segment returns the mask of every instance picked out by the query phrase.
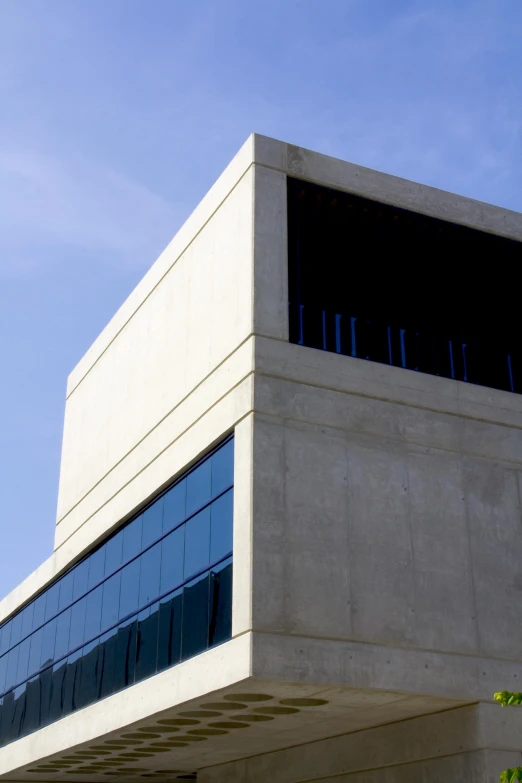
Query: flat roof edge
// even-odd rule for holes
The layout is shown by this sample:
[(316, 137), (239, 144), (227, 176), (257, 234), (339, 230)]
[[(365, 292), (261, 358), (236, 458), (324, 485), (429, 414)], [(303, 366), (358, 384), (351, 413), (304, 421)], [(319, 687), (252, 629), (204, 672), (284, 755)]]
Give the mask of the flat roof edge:
[(368, 168), (304, 148), (253, 133), (255, 163), (281, 171), (290, 176), (341, 190), (394, 206), (466, 226), (522, 242), (522, 213), (518, 212)]

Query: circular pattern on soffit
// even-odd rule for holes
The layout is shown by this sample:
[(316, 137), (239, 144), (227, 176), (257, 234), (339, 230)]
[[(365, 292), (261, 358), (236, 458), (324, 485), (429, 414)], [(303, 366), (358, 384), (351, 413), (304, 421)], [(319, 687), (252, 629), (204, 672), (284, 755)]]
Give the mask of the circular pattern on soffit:
[(248, 703), (253, 702), (261, 702), (271, 700), (275, 697), (265, 694), (250, 693), (246, 694), (228, 694), (222, 697), (225, 701), (240, 702), (244, 702)]
[(222, 715), (222, 712), (218, 711), (210, 710), (191, 710), (189, 711), (180, 712), (179, 715), (183, 717), (194, 718), (201, 718), (218, 717)]
[(298, 713), (300, 710), (292, 707), (276, 706), (275, 705), (270, 707), (263, 707), (253, 709), (257, 713), (265, 715), (286, 715)]
[(174, 741), (170, 743), (151, 743), (151, 747), (159, 748), (163, 748), (167, 749), (179, 747), (187, 747), (189, 743), (181, 741)]
[[(143, 744), (142, 741), (134, 740), (126, 739), (128, 740), (121, 740), (118, 739), (114, 740), (109, 740), (103, 745), (107, 748), (116, 749), (116, 750), (124, 746), (135, 746)], [(139, 735), (140, 737), (143, 735)]]
[(221, 721), (219, 722), (213, 722), (208, 724), (209, 728), (222, 729), (237, 729), (246, 728), (251, 725), (248, 723), (236, 721)]
[(287, 698), (279, 701), (279, 704), (283, 705), (299, 707), (316, 707), (325, 705), (329, 703), (328, 700), (323, 699), (309, 698)]
[(242, 703), (236, 702), (214, 702), (200, 705), (202, 709), (215, 710), (219, 711), (226, 710), (236, 710), (245, 709), (247, 705)]
[(273, 716), (265, 715), (249, 714), (242, 713), (238, 715), (233, 715), (229, 717), (233, 720), (255, 722), (259, 722), (275, 720)]
[(143, 729), (138, 730), (138, 731), (126, 734), (121, 734), (122, 738), (127, 739), (135, 740), (140, 739), (148, 739), (157, 738), (161, 735), (151, 732), (147, 732)]
[(190, 735), (195, 735), (198, 737), (203, 737), (223, 735), (228, 733), (228, 731), (222, 729), (208, 728), (204, 728), (200, 729), (190, 730)]
[(165, 719), (159, 720), (156, 722), (160, 725), (171, 726), (179, 726), (194, 725), (200, 723), (200, 721), (192, 719), (184, 718), (178, 718), (174, 719)]
[(201, 722), (193, 720), (189, 723), (178, 725), (156, 725), (153, 730), (155, 733), (159, 732), (163, 734), (174, 733), (180, 731), (184, 727), (188, 725), (192, 726), (193, 725), (197, 725)]

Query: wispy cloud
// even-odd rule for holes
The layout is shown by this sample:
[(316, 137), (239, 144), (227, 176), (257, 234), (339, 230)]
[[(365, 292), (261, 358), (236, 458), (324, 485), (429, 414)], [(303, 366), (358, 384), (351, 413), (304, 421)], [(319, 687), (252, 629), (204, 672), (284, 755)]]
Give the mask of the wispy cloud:
[(181, 211), (178, 205), (169, 202), (134, 180), (93, 160), (64, 160), (22, 149), (4, 148), (0, 151), (0, 275), (17, 276), (36, 269), (39, 264), (52, 262), (52, 253), (41, 251), (59, 247), (69, 249), (74, 264), (74, 249), (94, 251), (117, 263), (145, 266), (152, 262), (151, 252), (160, 252), (178, 226)]

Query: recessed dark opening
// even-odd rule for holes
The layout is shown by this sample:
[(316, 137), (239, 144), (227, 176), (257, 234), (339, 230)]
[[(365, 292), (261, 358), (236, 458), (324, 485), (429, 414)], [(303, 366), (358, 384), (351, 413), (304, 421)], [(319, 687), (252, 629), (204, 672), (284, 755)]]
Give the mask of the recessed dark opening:
[(522, 354), (519, 330), (520, 296), (516, 285), (517, 267), (522, 261), (522, 243), (293, 178), (288, 178), (289, 280), (290, 341), (297, 344), (522, 394)]

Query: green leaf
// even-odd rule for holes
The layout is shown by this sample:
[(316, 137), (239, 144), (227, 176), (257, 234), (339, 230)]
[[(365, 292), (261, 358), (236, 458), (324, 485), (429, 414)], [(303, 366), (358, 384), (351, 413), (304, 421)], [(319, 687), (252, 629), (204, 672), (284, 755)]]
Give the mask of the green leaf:
[(501, 691), (494, 694), (494, 699), (498, 702), (503, 706), (513, 706), (522, 704), (522, 693), (518, 692)]
[(522, 767), (508, 769), (501, 773), (500, 778), (500, 783), (519, 783), (519, 781), (522, 781)]

